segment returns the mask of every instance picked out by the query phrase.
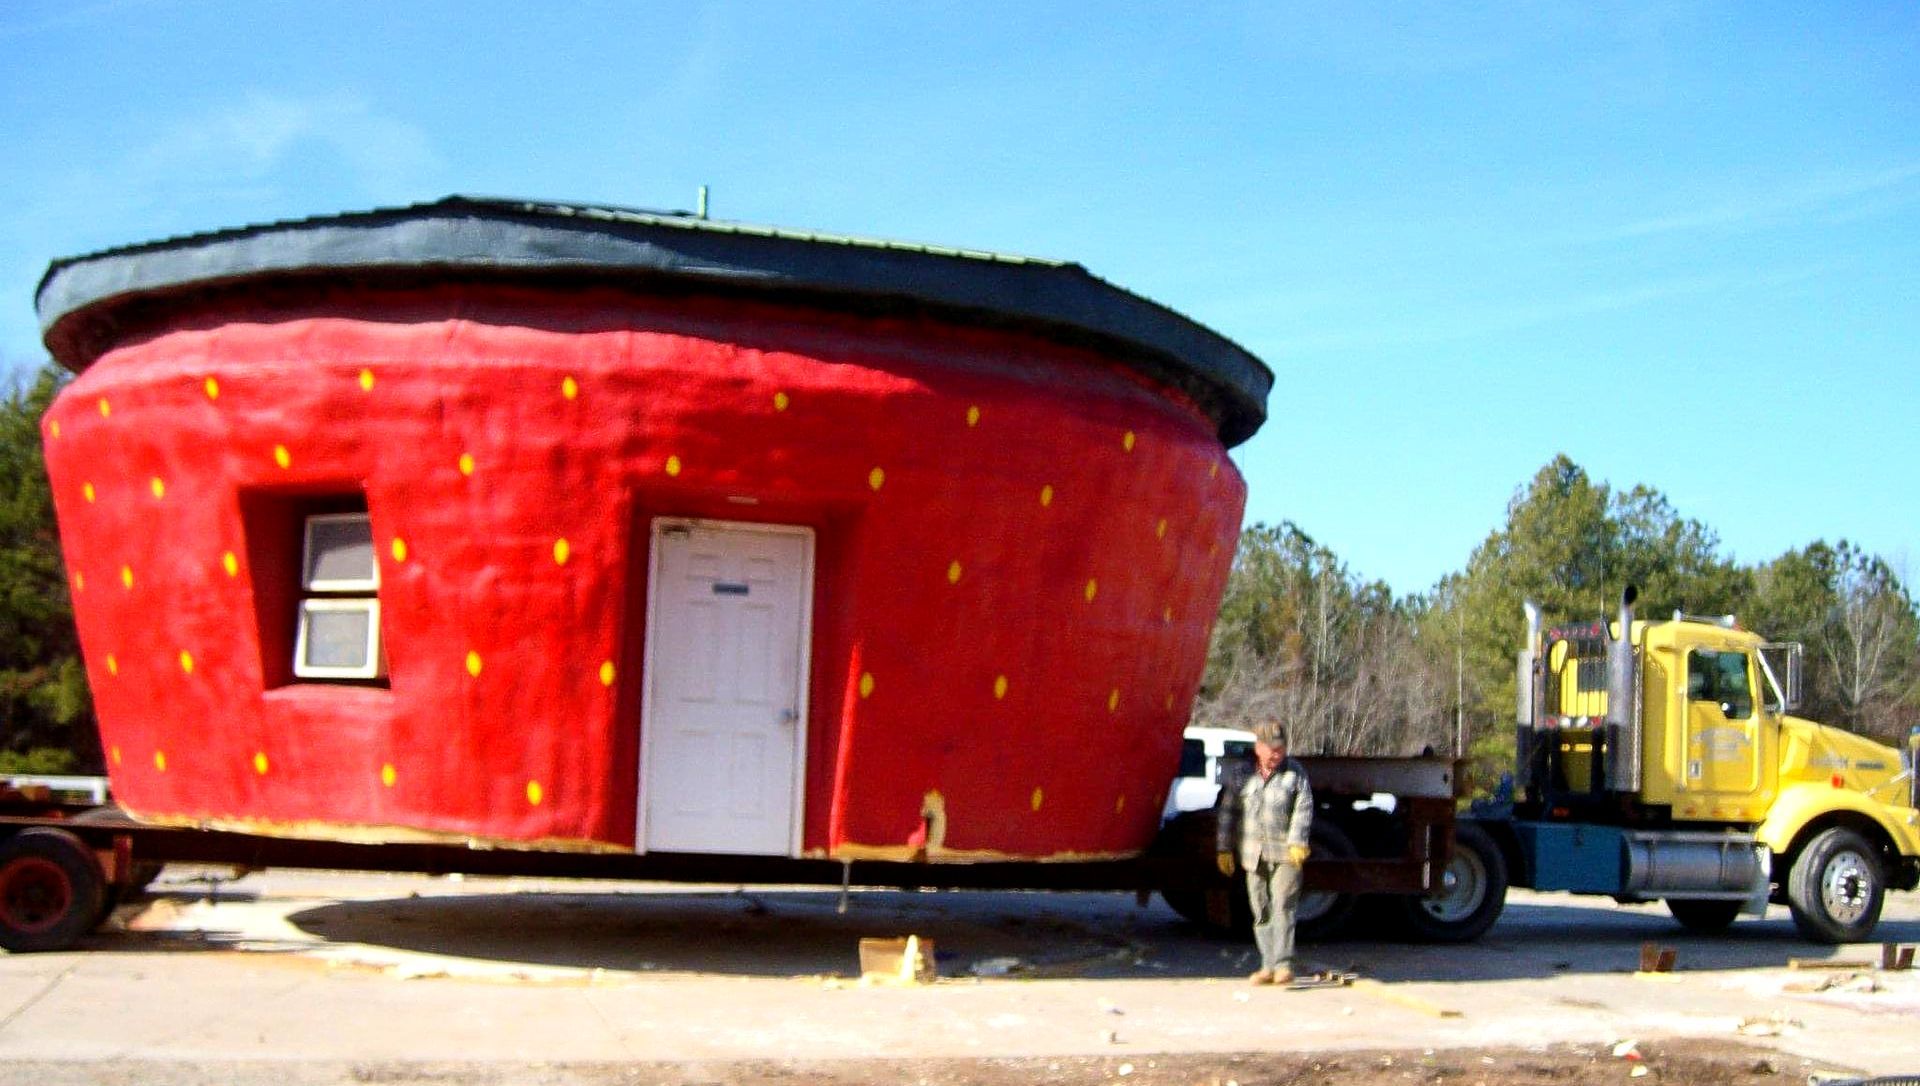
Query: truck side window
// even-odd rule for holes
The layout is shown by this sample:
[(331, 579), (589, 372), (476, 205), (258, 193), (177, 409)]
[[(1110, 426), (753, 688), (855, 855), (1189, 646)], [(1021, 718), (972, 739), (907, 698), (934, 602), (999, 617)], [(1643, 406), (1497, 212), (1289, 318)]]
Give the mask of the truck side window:
[(1721, 652), (1700, 649), (1692, 652), (1689, 657), (1688, 692), (1691, 699), (1719, 703), (1728, 719), (1744, 719), (1752, 715), (1753, 702), (1749, 676), (1749, 661), (1746, 654), (1734, 652)]

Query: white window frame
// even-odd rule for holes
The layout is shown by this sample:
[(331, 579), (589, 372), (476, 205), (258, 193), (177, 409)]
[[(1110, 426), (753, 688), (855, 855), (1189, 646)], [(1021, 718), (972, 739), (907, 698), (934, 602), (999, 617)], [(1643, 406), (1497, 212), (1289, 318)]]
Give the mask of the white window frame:
[[(381, 640), (380, 603), (377, 597), (330, 598), (304, 598), (300, 602), (293, 666), (295, 676), (299, 678), (338, 679), (377, 679), (385, 676), (385, 663)], [(306, 664), (306, 657), (310, 615), (316, 612), (346, 612), (365, 611), (369, 619), (366, 665), (359, 667), (335, 667)]]
[(370, 515), (366, 511), (335, 514), (313, 514), (306, 516), (303, 525), (302, 584), (306, 592), (378, 592), (380, 585), (380, 565), (377, 554), (371, 548), (369, 553), (371, 577), (362, 579), (317, 579), (313, 578), (314, 560), (314, 529), (316, 525), (346, 522), (358, 522), (367, 525), (370, 544), (372, 539)]

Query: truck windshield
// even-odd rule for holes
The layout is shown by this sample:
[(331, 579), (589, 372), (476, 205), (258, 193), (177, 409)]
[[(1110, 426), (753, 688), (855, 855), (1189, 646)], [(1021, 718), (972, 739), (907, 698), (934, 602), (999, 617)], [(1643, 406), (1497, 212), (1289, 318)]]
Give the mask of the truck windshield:
[(1714, 651), (1701, 649), (1693, 652), (1689, 658), (1688, 693), (1690, 699), (1718, 703), (1728, 719), (1744, 719), (1752, 714), (1753, 704), (1747, 655), (1743, 653)]

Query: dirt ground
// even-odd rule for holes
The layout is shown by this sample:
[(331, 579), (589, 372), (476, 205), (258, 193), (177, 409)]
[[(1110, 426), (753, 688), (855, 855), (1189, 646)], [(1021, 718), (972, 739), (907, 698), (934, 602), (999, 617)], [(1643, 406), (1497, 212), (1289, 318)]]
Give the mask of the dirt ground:
[[(1920, 1072), (1920, 973), (1876, 970), (1879, 946), (1830, 947), (1802, 942), (1782, 909), (1711, 938), (1683, 932), (1663, 908), (1516, 891), (1496, 928), (1469, 947), (1410, 946), (1365, 920), (1345, 939), (1301, 947), (1303, 968), (1352, 971), (1357, 984), (1300, 991), (1249, 988), (1252, 948), (1209, 938), (1160, 904), (1122, 894), (857, 891), (844, 903), (834, 890), (270, 872), (228, 882), (219, 872), (174, 872), (75, 952), (0, 957), (0, 1083), (280, 1086), (344, 1084), (834, 1083), (1362, 1084), (1791, 1083)], [(906, 987), (862, 983), (856, 949), (862, 937), (913, 934), (936, 947), (938, 982)], [(1920, 943), (1920, 894), (1890, 898), (1880, 938)], [(1636, 972), (1644, 942), (1675, 949), (1678, 971), (1656, 976)]]
[(216, 1081), (231, 1086), (305, 1086), (309, 1083), (362, 1083), (383, 1086), (604, 1086), (650, 1084), (665, 1086), (1019, 1086), (1038, 1084), (1124, 1083), (1130, 1086), (1401, 1086), (1412, 1083), (1463, 1086), (1582, 1086), (1636, 1082), (1716, 1086), (1781, 1085), (1809, 1082), (1808, 1063), (1756, 1048), (1697, 1042), (1638, 1045), (1633, 1059), (1616, 1057), (1608, 1047), (1554, 1046), (1542, 1049), (1355, 1051), (1313, 1055), (1270, 1053), (1132, 1055), (1127, 1057), (1062, 1057), (588, 1064), (373, 1063), (284, 1067), (256, 1063), (162, 1067), (141, 1063), (87, 1065), (13, 1064), (0, 1069), (0, 1081), (52, 1086), (135, 1083), (152, 1086)]

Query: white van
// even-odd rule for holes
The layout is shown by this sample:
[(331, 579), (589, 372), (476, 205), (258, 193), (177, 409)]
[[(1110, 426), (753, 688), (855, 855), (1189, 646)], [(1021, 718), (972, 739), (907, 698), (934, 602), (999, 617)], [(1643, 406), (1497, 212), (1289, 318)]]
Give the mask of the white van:
[(1251, 732), (1239, 729), (1201, 726), (1185, 728), (1179, 768), (1163, 809), (1162, 822), (1184, 812), (1212, 808), (1219, 792), (1222, 762), (1241, 761), (1252, 762), (1254, 738)]

